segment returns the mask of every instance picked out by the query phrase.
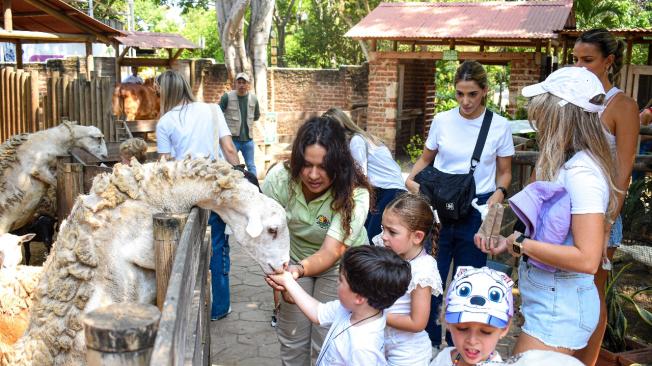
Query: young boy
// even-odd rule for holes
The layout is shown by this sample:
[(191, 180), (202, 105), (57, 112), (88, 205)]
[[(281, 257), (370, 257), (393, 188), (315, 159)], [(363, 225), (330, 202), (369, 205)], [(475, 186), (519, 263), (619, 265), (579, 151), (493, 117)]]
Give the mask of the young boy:
[(341, 261), (338, 294), (339, 299), (326, 303), (321, 303), (306, 293), (297, 283), (290, 272), (268, 276), (278, 285), (283, 286), (301, 310), (313, 323), (330, 327), (316, 362), (316, 366), (349, 365), (371, 366), (386, 365), (384, 350), (384, 333), (386, 318), (383, 310), (390, 306), (406, 292), (411, 278), (410, 265), (387, 247), (360, 246), (348, 249), (344, 254)]
[(508, 333), (513, 313), (513, 299), (512, 290), (513, 282), (510, 277), (503, 273), (492, 270), (487, 267), (477, 268), (461, 266), (457, 271), (449, 287), (447, 297), (445, 318), (455, 346), (443, 349), (432, 362), (430, 366), (467, 366), (489, 361), (502, 361), (501, 357), (495, 350), (497, 342)]

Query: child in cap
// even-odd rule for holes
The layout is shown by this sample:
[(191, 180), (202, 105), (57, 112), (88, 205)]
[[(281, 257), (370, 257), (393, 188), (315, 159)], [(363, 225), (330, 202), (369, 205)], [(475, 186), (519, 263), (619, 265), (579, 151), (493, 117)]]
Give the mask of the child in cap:
[(473, 365), (487, 361), (503, 361), (495, 349), (498, 341), (508, 333), (513, 313), (513, 299), (512, 290), (513, 282), (510, 277), (503, 273), (485, 267), (479, 268), (460, 266), (449, 287), (446, 300), (445, 318), (455, 346), (443, 349), (432, 362), (429, 366), (448, 366), (455, 365), (464, 366)]
[(384, 350), (384, 333), (386, 322), (386, 317), (383, 310), (389, 307), (407, 290), (411, 277), (409, 264), (388, 248), (371, 246), (350, 247), (341, 258), (338, 286), (338, 299), (327, 303), (321, 303), (304, 291), (290, 272), (268, 276), (268, 280), (284, 287), (298, 307), (313, 323), (323, 326), (330, 326), (316, 362), (316, 366), (351, 365), (369, 366), (386, 365)]

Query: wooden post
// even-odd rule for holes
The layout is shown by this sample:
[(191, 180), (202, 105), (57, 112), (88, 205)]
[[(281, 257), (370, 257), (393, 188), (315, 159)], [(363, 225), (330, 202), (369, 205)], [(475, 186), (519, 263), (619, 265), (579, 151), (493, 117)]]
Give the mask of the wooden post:
[(86, 58), (86, 76), (88, 80), (91, 80), (91, 76), (94, 71), (94, 61), (92, 47), (92, 43), (90, 42), (86, 42), (85, 44)]
[(121, 72), (121, 63), (119, 47), (119, 43), (117, 41), (113, 43), (113, 46), (115, 50), (115, 84), (117, 84), (121, 83), (122, 79)]
[(31, 93), (31, 107), (30, 105), (31, 121), (30, 132), (34, 132), (38, 131), (38, 123), (39, 93), (39, 88), (38, 71), (34, 70), (30, 71)]
[(17, 40), (15, 44), (16, 50), (16, 65), (17, 69), (23, 69), (23, 54), (24, 54), (21, 40)]
[(156, 337), (160, 315), (159, 310), (153, 305), (137, 303), (117, 303), (94, 310), (82, 317), (86, 342), (86, 361), (88, 366), (142, 366), (149, 365), (154, 344)]
[(4, 21), (4, 30), (9, 32), (13, 30), (12, 15), (12, 1), (10, 0), (3, 0), (3, 4), (4, 14), (3, 13)]
[(162, 309), (164, 303), (173, 263), (176, 249), (188, 216), (187, 214), (158, 214), (153, 216), (153, 227), (154, 247), (157, 289), (157, 305), (159, 309)]
[(57, 214), (60, 219), (66, 218), (70, 212), (78, 195), (83, 193), (83, 168), (82, 164), (76, 163), (70, 163), (71, 159), (70, 156), (57, 156)]

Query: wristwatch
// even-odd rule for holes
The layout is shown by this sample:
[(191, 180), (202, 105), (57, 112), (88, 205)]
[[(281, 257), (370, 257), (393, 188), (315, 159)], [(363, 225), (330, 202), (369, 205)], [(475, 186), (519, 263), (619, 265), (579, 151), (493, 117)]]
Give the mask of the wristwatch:
[(507, 198), (508, 193), (506, 188), (501, 186), (499, 186), (495, 189), (498, 190), (500, 190), (503, 194), (505, 199), (506, 198)]
[(520, 257), (523, 253), (523, 241), (527, 238), (528, 238), (525, 234), (520, 234), (514, 241), (512, 244), (512, 249), (513, 253)]

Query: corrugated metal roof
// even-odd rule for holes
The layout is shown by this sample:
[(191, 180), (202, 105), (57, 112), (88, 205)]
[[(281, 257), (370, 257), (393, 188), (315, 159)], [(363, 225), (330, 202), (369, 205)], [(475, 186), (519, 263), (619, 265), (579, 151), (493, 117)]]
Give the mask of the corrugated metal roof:
[[(121, 31), (112, 28), (80, 11), (76, 8), (60, 0), (33, 0), (29, 1), (21, 0), (11, 0), (13, 30), (68, 34), (85, 34), (89, 35), (92, 32), (105, 37), (122, 34)], [(41, 8), (48, 9), (59, 14), (59, 18), (50, 14)], [(60, 18), (68, 18), (68, 23)]]
[(555, 31), (562, 30), (571, 16), (572, 0), (561, 0), (559, 1), (495, 2), (469, 3), (382, 3), (345, 34), (349, 38), (364, 39), (423, 40), (434, 39), (542, 39), (557, 38)]
[(199, 47), (179, 34), (128, 31), (123, 33), (127, 35), (123, 37), (122, 36), (114, 37), (117, 41), (126, 46), (144, 48), (152, 48), (175, 49), (181, 48), (190, 49), (197, 49)]

